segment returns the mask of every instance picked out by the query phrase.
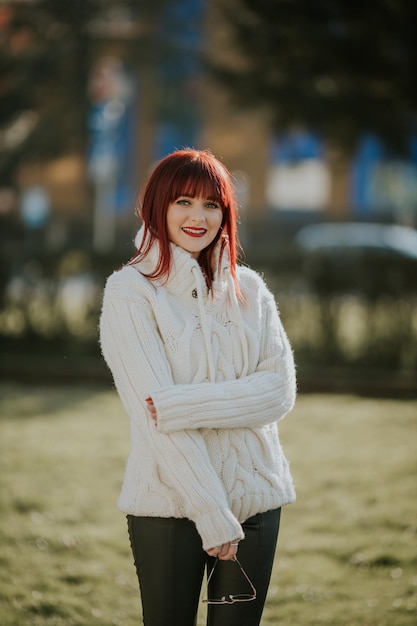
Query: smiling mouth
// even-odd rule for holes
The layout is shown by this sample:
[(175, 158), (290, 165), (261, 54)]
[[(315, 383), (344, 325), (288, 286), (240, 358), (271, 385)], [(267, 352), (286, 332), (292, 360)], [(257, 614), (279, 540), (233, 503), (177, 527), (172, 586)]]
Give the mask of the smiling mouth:
[(182, 229), (184, 233), (192, 237), (202, 237), (206, 234), (207, 230), (203, 228), (192, 228), (184, 227)]

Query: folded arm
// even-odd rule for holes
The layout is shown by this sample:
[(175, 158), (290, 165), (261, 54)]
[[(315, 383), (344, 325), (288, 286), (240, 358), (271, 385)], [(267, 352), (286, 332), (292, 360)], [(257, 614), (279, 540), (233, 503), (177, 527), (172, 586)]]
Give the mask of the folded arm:
[(158, 429), (166, 433), (184, 429), (215, 428), (237, 428), (241, 427), (256, 428), (281, 419), (293, 408), (296, 392), (295, 366), (292, 351), (287, 337), (280, 321), (275, 302), (271, 295), (264, 304), (262, 326), (263, 330), (260, 345), (260, 359), (255, 372), (243, 378), (213, 383), (206, 382), (180, 385), (169, 385), (151, 390), (150, 395), (156, 410)]
[(172, 376), (152, 314), (145, 306), (128, 299), (115, 296), (109, 289), (105, 296), (100, 324), (101, 345), (103, 354), (112, 373), (120, 397), (129, 416), (153, 448), (164, 475), (164, 481), (178, 493), (184, 503), (184, 515), (193, 520), (202, 539), (204, 550), (244, 537), (241, 526), (230, 510), (223, 485), (212, 467), (204, 440), (198, 430), (182, 430), (169, 434), (157, 431), (146, 411), (146, 399), (150, 389), (164, 388), (173, 386)]

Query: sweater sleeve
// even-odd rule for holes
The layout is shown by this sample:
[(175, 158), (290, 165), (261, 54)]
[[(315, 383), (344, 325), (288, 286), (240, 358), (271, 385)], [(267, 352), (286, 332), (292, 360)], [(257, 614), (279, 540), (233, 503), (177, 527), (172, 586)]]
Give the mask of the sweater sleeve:
[(118, 393), (134, 427), (139, 429), (157, 457), (166, 482), (183, 499), (185, 516), (195, 523), (205, 549), (244, 537), (241, 525), (230, 510), (224, 488), (213, 468), (202, 435), (196, 430), (184, 430), (169, 434), (157, 431), (147, 413), (145, 400), (150, 390), (173, 386), (173, 381), (162, 343), (151, 310), (142, 302), (117, 295), (109, 280), (105, 292), (100, 323), (100, 341), (103, 355), (112, 373)]
[(282, 419), (293, 407), (296, 394), (296, 381), (294, 360), (292, 350), (278, 314), (276, 304), (272, 294), (268, 294), (263, 307), (259, 363), (255, 372), (243, 378), (213, 383), (202, 383), (182, 385), (173, 385), (152, 390), (150, 394), (155, 405), (158, 417), (158, 428), (163, 432), (172, 432), (180, 429), (259, 427)]

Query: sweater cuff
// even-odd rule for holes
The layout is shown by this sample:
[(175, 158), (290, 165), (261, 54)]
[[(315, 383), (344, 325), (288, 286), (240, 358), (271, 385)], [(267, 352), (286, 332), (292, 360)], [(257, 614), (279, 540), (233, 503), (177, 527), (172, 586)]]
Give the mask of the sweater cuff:
[(236, 540), (244, 539), (244, 534), (241, 525), (230, 511), (222, 512), (224, 511), (215, 510), (200, 516), (194, 520), (196, 525), (197, 530), (202, 540), (204, 550), (205, 550)]

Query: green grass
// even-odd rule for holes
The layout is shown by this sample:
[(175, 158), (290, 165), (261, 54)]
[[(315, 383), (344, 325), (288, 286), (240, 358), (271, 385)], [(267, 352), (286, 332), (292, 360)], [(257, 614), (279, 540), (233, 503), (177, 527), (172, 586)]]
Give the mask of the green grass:
[[(304, 626), (327, 624), (334, 626), (409, 626), (417, 624), (417, 468), (416, 441), (417, 401), (379, 400), (346, 396), (300, 395), (295, 411), (281, 423), (281, 439), (291, 462), (298, 492), (298, 501), (284, 510), (276, 561), (263, 625)], [(2, 400), (0, 440), (1, 519), (0, 524), (0, 620), (1, 626), (135, 626), (141, 624), (139, 595), (128, 543), (124, 516), (115, 507), (128, 448), (129, 425), (114, 391), (81, 387), (27, 387), (4, 384), (0, 389)], [(204, 610), (202, 606), (198, 624), (204, 624)]]

